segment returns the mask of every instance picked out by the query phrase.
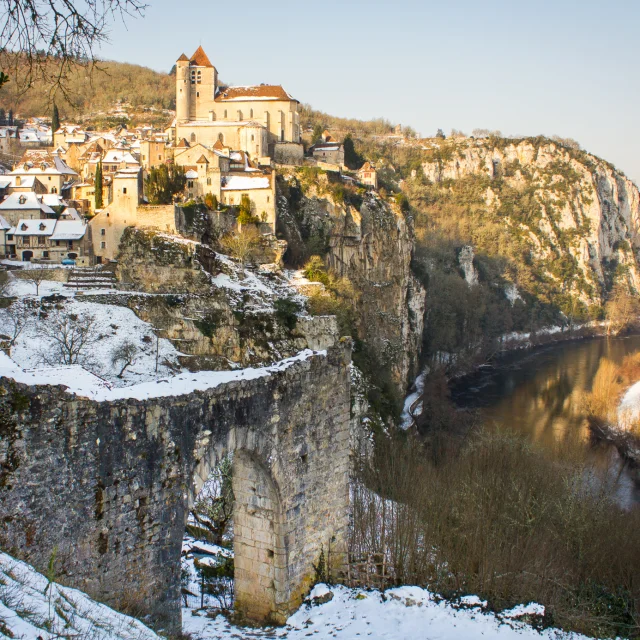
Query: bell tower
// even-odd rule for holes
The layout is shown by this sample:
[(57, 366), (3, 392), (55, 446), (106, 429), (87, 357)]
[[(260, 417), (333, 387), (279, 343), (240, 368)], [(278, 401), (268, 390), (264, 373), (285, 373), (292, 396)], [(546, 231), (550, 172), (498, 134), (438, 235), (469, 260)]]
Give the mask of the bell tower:
[(189, 117), (191, 98), (191, 87), (189, 73), (190, 61), (183, 53), (176, 62), (176, 122), (179, 123), (188, 121)]

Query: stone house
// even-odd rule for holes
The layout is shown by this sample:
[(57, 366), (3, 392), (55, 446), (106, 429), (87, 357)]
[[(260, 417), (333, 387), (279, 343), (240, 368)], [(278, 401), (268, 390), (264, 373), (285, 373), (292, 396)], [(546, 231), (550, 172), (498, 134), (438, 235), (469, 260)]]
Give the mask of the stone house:
[(8, 175), (19, 176), (22, 178), (26, 178), (34, 176), (44, 185), (49, 193), (55, 193), (62, 194), (64, 190), (68, 188), (73, 180), (78, 177), (78, 173), (71, 168), (66, 163), (57, 153), (53, 153), (47, 150), (28, 150), (23, 156), (21, 160)]
[(336, 165), (339, 167), (344, 167), (344, 148), (342, 143), (334, 142), (322, 142), (314, 145), (309, 148), (314, 159), (320, 162)]
[(41, 196), (33, 192), (26, 192), (24, 193), (14, 193), (8, 196), (0, 205), (0, 213), (6, 221), (13, 225), (17, 225), (19, 220), (40, 220), (54, 215), (53, 209), (41, 201)]
[(89, 264), (87, 224), (81, 220), (63, 220), (48, 219), (44, 220), (19, 220), (13, 231), (15, 242), (15, 253), (22, 261), (41, 260), (46, 260), (58, 263), (65, 259), (72, 259), (82, 264)]
[(359, 182), (363, 184), (371, 187), (374, 189), (378, 189), (377, 173), (376, 169), (374, 165), (367, 161), (362, 167), (358, 170), (357, 175)]
[(276, 211), (275, 170), (269, 173), (257, 172), (230, 173), (222, 177), (220, 203), (232, 206), (240, 206), (243, 196), (248, 196), (251, 202), (252, 214), (264, 223), (269, 224), (275, 233)]
[(167, 151), (167, 146), (165, 140), (150, 139), (140, 140), (139, 160), (142, 167), (145, 171), (163, 164), (166, 164), (170, 157)]

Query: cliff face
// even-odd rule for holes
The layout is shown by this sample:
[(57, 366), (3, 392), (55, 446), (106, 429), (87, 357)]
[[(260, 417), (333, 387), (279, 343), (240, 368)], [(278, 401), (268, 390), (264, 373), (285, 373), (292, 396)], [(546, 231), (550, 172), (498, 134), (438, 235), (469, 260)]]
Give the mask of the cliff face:
[[(338, 201), (331, 193), (323, 189), (321, 181), (304, 188), (302, 196), (294, 197), (282, 195), (279, 199), (279, 216), (282, 222), (281, 232), (287, 239), (293, 255), (302, 254), (300, 244), (304, 238), (322, 239), (326, 264), (337, 275), (348, 278), (358, 292), (356, 319), (359, 336), (378, 360), (380, 365), (389, 369), (398, 391), (403, 392), (416, 373), (421, 344), (425, 303), (425, 290), (413, 275), (410, 266), (413, 249), (413, 233), (411, 223), (397, 207), (382, 200), (374, 193), (366, 193), (356, 205)], [(301, 187), (296, 178), (289, 176), (287, 184), (293, 192)]]
[[(577, 268), (565, 278), (570, 292), (576, 294), (586, 304), (602, 303), (604, 293), (614, 278), (626, 277), (633, 289), (640, 290), (640, 198), (637, 186), (607, 163), (589, 154), (545, 139), (528, 139), (519, 141), (466, 139), (446, 142), (438, 149), (432, 149), (423, 165), (424, 176), (430, 181), (443, 186), (472, 177), (485, 179), (482, 196), (485, 207), (529, 245), (533, 259), (550, 265), (560, 254), (569, 255)], [(529, 198), (526, 216), (512, 214), (511, 201), (525, 196)], [(548, 277), (562, 280), (563, 276), (549, 268)]]

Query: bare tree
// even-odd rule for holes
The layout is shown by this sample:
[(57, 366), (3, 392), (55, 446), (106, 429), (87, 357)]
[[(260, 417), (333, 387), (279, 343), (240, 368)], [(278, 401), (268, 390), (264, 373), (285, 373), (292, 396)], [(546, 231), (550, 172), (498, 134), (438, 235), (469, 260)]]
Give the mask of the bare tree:
[(22, 333), (32, 322), (32, 317), (24, 305), (16, 303), (10, 305), (5, 311), (4, 323), (2, 329), (3, 333), (8, 337), (7, 343), (9, 348), (9, 355), (11, 355), (11, 350), (15, 345), (19, 337)]
[(233, 513), (234, 497), (232, 485), (232, 457), (226, 456), (213, 470), (199, 494), (191, 511), (192, 518), (200, 527), (206, 530), (212, 543), (221, 545), (225, 534), (231, 522)]
[(235, 258), (239, 260), (244, 274), (244, 267), (247, 261), (254, 253), (260, 242), (261, 237), (259, 232), (254, 225), (246, 225), (240, 230), (234, 233), (230, 233), (222, 237), (220, 241), (221, 245)]
[(637, 296), (630, 293), (625, 285), (619, 283), (614, 287), (611, 298), (607, 303), (605, 309), (608, 323), (607, 333), (611, 335), (618, 335), (633, 325), (638, 323), (640, 319), (640, 302)]
[(9, 292), (11, 283), (7, 271), (2, 270), (4, 271), (0, 271), (0, 297), (5, 298)]
[(39, 79), (49, 87), (50, 97), (58, 90), (66, 95), (65, 81), (73, 69), (80, 66), (93, 66), (95, 49), (106, 40), (109, 23), (116, 19), (141, 15), (146, 5), (139, 0), (84, 0), (78, 3), (71, 0), (0, 0), (0, 69), (0, 86), (9, 80), (8, 72), (24, 91)]
[(127, 339), (113, 350), (111, 361), (114, 367), (122, 363), (122, 367), (117, 377), (122, 378), (126, 369), (133, 364), (139, 351), (137, 346), (132, 342)]
[(91, 364), (90, 348), (99, 340), (99, 333), (95, 317), (89, 314), (78, 315), (56, 312), (41, 321), (43, 334), (51, 340), (51, 348), (41, 354), (43, 360), (46, 364), (53, 365), (62, 364), (66, 365), (81, 364)]
[(22, 272), (24, 274), (23, 279), (27, 280), (36, 287), (36, 296), (39, 296), (39, 288), (44, 280), (46, 280), (47, 273), (46, 269), (29, 268)]

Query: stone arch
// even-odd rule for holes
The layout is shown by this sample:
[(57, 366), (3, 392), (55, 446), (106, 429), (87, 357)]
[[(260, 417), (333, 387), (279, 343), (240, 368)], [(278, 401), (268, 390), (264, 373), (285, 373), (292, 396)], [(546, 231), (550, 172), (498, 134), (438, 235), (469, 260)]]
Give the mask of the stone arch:
[[(288, 553), (285, 541), (285, 527), (280, 488), (276, 478), (278, 471), (277, 461), (269, 464), (268, 445), (265, 439), (253, 430), (231, 428), (225, 441), (209, 442), (209, 432), (204, 432), (196, 458), (197, 462), (193, 475), (193, 485), (189, 497), (190, 509), (211, 472), (229, 453), (233, 453), (233, 487), (235, 499), (233, 519), (234, 527), (234, 574), (235, 610), (248, 619), (276, 623), (284, 623), (290, 610), (290, 587), (288, 571)], [(185, 512), (185, 523), (189, 513)]]

